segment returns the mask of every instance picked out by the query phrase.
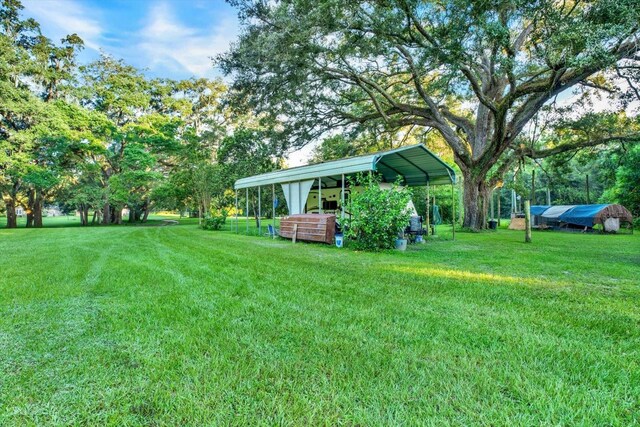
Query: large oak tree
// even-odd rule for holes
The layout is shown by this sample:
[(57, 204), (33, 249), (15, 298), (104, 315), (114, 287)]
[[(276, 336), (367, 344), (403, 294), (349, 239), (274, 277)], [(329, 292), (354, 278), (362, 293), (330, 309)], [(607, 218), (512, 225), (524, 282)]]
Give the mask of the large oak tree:
[[(285, 119), (288, 125), (285, 134), (292, 144), (305, 144), (333, 128), (347, 128), (374, 122), (384, 122), (385, 126), (423, 126), (438, 131), (450, 147), (464, 178), (464, 226), (481, 229), (485, 224), (486, 200), (490, 190), (516, 161), (524, 156), (535, 157), (551, 155), (566, 149), (559, 145), (522, 149), (518, 139), (542, 107), (574, 86), (600, 87), (617, 63), (638, 61), (640, 13), (636, 0), (542, 0), (538, 1), (516, 0), (472, 1), (464, 0), (393, 0), (383, 1), (305, 0), (233, 0), (245, 27), (239, 41), (217, 61), (226, 73), (233, 76), (236, 101)], [(607, 134), (603, 140), (573, 138), (567, 149), (575, 149), (577, 145), (603, 143), (619, 136)]]

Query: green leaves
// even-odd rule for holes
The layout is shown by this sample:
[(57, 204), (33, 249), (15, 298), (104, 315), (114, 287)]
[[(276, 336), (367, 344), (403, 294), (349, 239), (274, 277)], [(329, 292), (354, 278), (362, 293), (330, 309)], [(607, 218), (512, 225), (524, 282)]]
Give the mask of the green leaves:
[(395, 241), (408, 224), (411, 214), (407, 207), (411, 197), (411, 191), (405, 188), (400, 188), (398, 183), (394, 184), (391, 189), (382, 189), (378, 178), (370, 176), (360, 176), (351, 183), (351, 191), (346, 209), (350, 215), (345, 218), (344, 228), (346, 237), (350, 245), (357, 249), (374, 251), (384, 249), (392, 249), (395, 245)]
[(617, 166), (615, 174), (615, 185), (602, 196), (602, 201), (607, 202), (616, 202), (628, 208), (636, 218), (640, 216), (640, 139), (635, 144), (631, 144), (626, 151), (616, 156)]

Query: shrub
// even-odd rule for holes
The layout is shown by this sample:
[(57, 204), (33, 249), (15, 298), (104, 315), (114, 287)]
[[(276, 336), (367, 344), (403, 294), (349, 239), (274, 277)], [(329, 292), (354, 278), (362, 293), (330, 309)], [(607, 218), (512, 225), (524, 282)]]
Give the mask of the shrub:
[(390, 190), (380, 188), (378, 178), (371, 176), (358, 176), (352, 185), (362, 186), (362, 192), (351, 192), (346, 210), (352, 215), (345, 219), (345, 230), (344, 234), (350, 245), (357, 249), (366, 250), (377, 250), (394, 248), (398, 235), (408, 224), (411, 213), (406, 207), (411, 198), (411, 192), (405, 188), (399, 188), (398, 183), (394, 184)]
[(212, 216), (205, 218), (204, 219), (201, 226), (204, 230), (220, 230), (225, 223), (228, 215), (227, 211), (223, 209), (218, 212), (213, 213)]

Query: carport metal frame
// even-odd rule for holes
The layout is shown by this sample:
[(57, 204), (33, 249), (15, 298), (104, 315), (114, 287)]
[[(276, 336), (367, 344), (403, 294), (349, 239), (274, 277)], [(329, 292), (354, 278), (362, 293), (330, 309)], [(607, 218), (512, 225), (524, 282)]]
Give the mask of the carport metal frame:
[[(431, 185), (451, 184), (452, 206), (452, 233), (455, 240), (455, 197), (454, 186), (456, 182), (455, 171), (422, 144), (417, 144), (386, 151), (338, 160), (280, 170), (237, 180), (234, 185), (236, 204), (236, 232), (238, 232), (238, 190), (245, 189), (247, 223), (246, 228), (247, 235), (249, 230), (249, 188), (258, 188), (258, 230), (261, 235), (261, 187), (271, 184), (272, 188), (272, 209), (274, 229), (275, 229), (275, 184), (289, 184), (309, 180), (318, 180), (318, 205), (319, 213), (323, 213), (322, 198), (322, 179), (338, 182), (335, 177), (340, 176), (341, 192), (341, 218), (345, 217), (345, 180), (347, 176), (363, 172), (377, 172), (381, 174), (386, 182), (393, 181), (399, 176), (404, 180), (406, 187), (427, 185), (427, 231), (429, 231), (428, 213), (429, 201), (429, 190)], [(404, 163), (399, 165), (392, 156), (397, 156)], [(420, 164), (419, 159), (426, 160), (430, 165)], [(386, 169), (387, 173), (381, 170), (379, 165)], [(395, 160), (397, 164), (390, 164)]]

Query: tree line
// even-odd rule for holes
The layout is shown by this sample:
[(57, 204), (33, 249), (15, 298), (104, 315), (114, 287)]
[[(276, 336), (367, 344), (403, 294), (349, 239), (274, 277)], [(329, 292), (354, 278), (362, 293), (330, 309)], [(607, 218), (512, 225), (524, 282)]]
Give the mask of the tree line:
[[(228, 89), (220, 79), (193, 78), (180, 81), (147, 77), (138, 69), (106, 54), (88, 64), (78, 64), (78, 55), (85, 45), (77, 34), (72, 34), (55, 43), (42, 34), (36, 21), (21, 17), (22, 6), (18, 0), (2, 0), (0, 6), (0, 191), (9, 229), (17, 226), (16, 209), (21, 206), (26, 214), (26, 227), (42, 227), (44, 204), (55, 204), (65, 211), (78, 211), (82, 225), (146, 221), (150, 212), (155, 209), (194, 211), (203, 216), (213, 205), (228, 206), (233, 196), (227, 191), (237, 176), (271, 170), (281, 165), (282, 151), (277, 143), (271, 143), (272, 126), (254, 115), (232, 113), (223, 101)], [(129, 211), (128, 218), (121, 218), (124, 207)]]
[[(538, 188), (555, 186), (557, 200), (578, 200), (571, 188), (582, 170), (598, 176), (597, 199), (620, 200), (637, 213), (637, 166), (640, 125), (636, 107), (640, 99), (640, 11), (633, 0), (551, 1), (502, 0), (495, 2), (404, 0), (377, 2), (233, 0), (242, 24), (240, 38), (215, 62), (231, 81), (229, 88), (220, 79), (153, 79), (123, 61), (104, 54), (90, 64), (78, 64), (78, 54), (84, 47), (82, 39), (74, 33), (55, 43), (41, 33), (38, 23), (22, 17), (20, 0), (0, 0), (0, 191), (8, 227), (17, 227), (16, 207), (24, 207), (29, 228), (42, 226), (43, 207), (49, 202), (80, 213), (82, 225), (145, 221), (152, 209), (189, 210), (203, 216), (212, 208), (233, 206), (232, 182), (238, 178), (282, 167), (285, 152), (320, 140), (311, 160), (323, 161), (422, 141), (457, 168), (462, 179), (463, 226), (473, 229), (484, 228), (495, 188), (520, 188), (536, 168)], [(593, 104), (607, 102), (611, 108), (604, 112), (595, 109)], [(129, 218), (121, 218), (124, 206), (129, 210)], [(249, 194), (252, 208), (257, 195)]]

